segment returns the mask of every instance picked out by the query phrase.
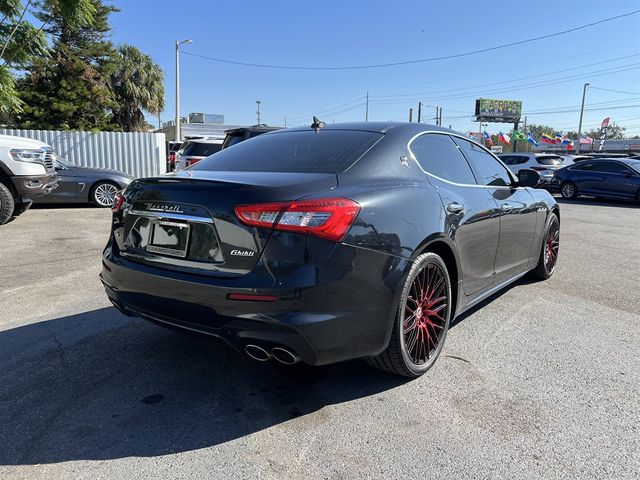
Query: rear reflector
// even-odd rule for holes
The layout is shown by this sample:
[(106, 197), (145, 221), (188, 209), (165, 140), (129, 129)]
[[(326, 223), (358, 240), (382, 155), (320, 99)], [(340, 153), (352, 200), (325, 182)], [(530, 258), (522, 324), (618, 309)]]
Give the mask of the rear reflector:
[(343, 198), (322, 198), (318, 199), (303, 200), (295, 202), (284, 202), (237, 206), (235, 212), (240, 221), (247, 225), (308, 234), (335, 241), (340, 241), (344, 236), (353, 223), (359, 212), (359, 204), (351, 200)]
[(116, 213), (120, 211), (124, 205), (125, 199), (124, 195), (123, 195), (121, 190), (114, 195), (114, 202), (112, 208), (112, 212)]
[(278, 296), (274, 295), (245, 294), (232, 293), (227, 295), (229, 300), (245, 301), (272, 302), (278, 300)]

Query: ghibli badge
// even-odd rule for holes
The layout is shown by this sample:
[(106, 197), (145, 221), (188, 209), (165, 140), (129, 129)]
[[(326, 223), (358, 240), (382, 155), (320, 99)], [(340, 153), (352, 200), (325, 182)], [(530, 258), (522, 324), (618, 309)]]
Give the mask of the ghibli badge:
[(255, 255), (254, 251), (247, 250), (243, 250), (233, 249), (235, 250), (231, 250), (230, 255), (235, 256), (242, 256), (251, 257)]

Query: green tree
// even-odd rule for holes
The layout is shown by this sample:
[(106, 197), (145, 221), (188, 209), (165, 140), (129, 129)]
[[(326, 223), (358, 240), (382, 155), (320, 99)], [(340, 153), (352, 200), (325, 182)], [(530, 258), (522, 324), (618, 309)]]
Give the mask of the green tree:
[[(14, 115), (21, 111), (22, 104), (19, 100), (12, 71), (21, 70), (35, 58), (45, 56), (47, 52), (47, 42), (43, 30), (47, 23), (43, 23), (37, 28), (29, 19), (37, 17), (40, 8), (33, 0), (29, 0), (24, 3), (20, 0), (0, 0), (0, 122), (6, 122)], [(51, 0), (51, 4), (56, 6), (62, 16), (73, 25), (92, 23), (94, 10), (91, 0)]]
[[(620, 139), (625, 137), (625, 132), (626, 128), (619, 126), (613, 123), (608, 126), (607, 139)], [(585, 134), (592, 138), (601, 139), (600, 128), (596, 128), (598, 129), (593, 129)]]
[(125, 132), (147, 130), (147, 124), (144, 118), (143, 109), (156, 116), (164, 109), (164, 78), (162, 69), (150, 57), (131, 45), (122, 45), (117, 50), (115, 58), (115, 68), (111, 74), (111, 86), (114, 94), (115, 106), (113, 110), (113, 117), (116, 124)]
[(50, 56), (35, 59), (27, 69), (27, 73), (18, 83), (20, 98), (24, 104), (22, 112), (16, 116), (16, 125), (25, 128), (76, 130), (100, 130), (113, 128), (111, 110), (115, 105), (109, 83), (109, 78), (115, 67), (113, 46), (109, 38), (110, 32), (108, 17), (112, 12), (117, 11), (114, 7), (103, 4), (101, 0), (89, 0), (92, 8), (92, 23), (78, 23), (75, 18), (69, 19), (60, 0), (45, 0), (38, 4), (39, 10), (35, 15), (44, 25), (43, 30), (52, 40)]

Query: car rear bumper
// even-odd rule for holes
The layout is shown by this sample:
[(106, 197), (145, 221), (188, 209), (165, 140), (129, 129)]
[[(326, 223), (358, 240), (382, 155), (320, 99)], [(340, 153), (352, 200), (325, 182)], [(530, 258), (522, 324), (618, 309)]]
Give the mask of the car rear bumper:
[(47, 194), (54, 190), (58, 185), (58, 176), (55, 172), (50, 174), (36, 175), (22, 175), (12, 177), (12, 181), (17, 191), (19, 197), (24, 201)]
[[(103, 267), (100, 277), (110, 300), (123, 313), (167, 325), (219, 337), (243, 353), (247, 344), (257, 345), (269, 350), (274, 347), (286, 348), (300, 357), (306, 364), (319, 365), (379, 354), (386, 346), (390, 336), (398, 287), (408, 260), (347, 245), (336, 245), (333, 262), (346, 262), (348, 267), (342, 275), (329, 281), (319, 281), (322, 275), (316, 272), (315, 280), (309, 284), (309, 276), (283, 271), (283, 281), (272, 282), (287, 288), (251, 288), (251, 275), (233, 279), (184, 274), (136, 263), (115, 254), (107, 246), (103, 258)], [(229, 299), (230, 294), (269, 295), (278, 298), (274, 301), (246, 301)], [(265, 284), (256, 278), (255, 285)], [(272, 270), (276, 280), (279, 275)]]

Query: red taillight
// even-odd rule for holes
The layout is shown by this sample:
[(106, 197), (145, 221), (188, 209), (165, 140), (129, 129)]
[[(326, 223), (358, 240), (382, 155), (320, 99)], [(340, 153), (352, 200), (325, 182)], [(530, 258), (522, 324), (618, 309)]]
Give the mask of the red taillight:
[(340, 241), (353, 223), (360, 210), (359, 204), (351, 200), (343, 198), (324, 198), (296, 201), (298, 202), (284, 202), (237, 206), (235, 212), (238, 218), (247, 225), (309, 234), (335, 241)]
[(249, 294), (243, 294), (233, 293), (228, 295), (228, 300), (245, 301), (272, 302), (277, 301), (279, 296), (273, 295)]
[(172, 162), (176, 161), (175, 160), (175, 152), (171, 152), (169, 155), (169, 160)]
[(117, 192), (114, 196), (114, 202), (112, 208), (112, 212), (116, 213), (120, 211), (121, 211), (125, 201), (125, 197), (121, 191)]

